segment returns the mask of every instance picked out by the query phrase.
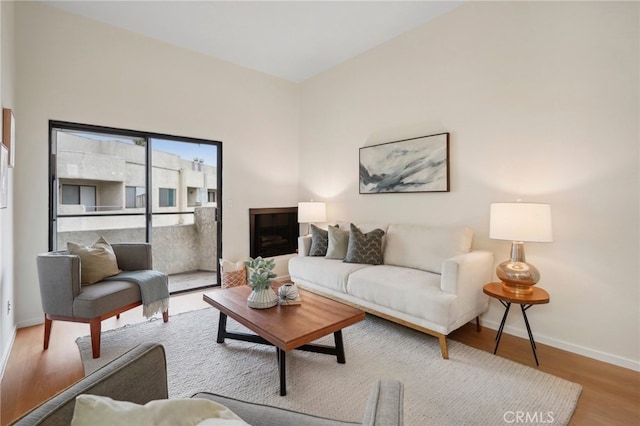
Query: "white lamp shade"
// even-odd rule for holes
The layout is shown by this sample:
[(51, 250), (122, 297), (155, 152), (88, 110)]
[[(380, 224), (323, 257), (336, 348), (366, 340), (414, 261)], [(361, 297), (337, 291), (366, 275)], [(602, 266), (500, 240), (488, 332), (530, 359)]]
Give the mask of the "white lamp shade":
[(326, 203), (322, 202), (298, 202), (298, 223), (317, 223), (326, 222)]
[(490, 210), (490, 238), (495, 239), (526, 242), (552, 242), (552, 237), (551, 216), (549, 204), (534, 203), (492, 203)]

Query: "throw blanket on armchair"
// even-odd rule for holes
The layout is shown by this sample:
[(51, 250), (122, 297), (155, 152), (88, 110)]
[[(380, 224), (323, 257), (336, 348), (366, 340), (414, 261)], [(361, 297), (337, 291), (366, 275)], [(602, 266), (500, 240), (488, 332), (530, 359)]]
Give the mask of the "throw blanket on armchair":
[(137, 271), (124, 271), (116, 275), (103, 279), (117, 281), (117, 280), (133, 282), (139, 285), (143, 307), (143, 314), (147, 319), (157, 313), (162, 313), (167, 311), (169, 307), (169, 301), (168, 278), (166, 274), (153, 270), (139, 270)]

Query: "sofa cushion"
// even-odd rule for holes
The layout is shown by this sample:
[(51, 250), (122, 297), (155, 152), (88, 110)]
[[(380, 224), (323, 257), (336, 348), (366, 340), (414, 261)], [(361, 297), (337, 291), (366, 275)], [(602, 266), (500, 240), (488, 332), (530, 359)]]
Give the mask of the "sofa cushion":
[(318, 257), (304, 256), (298, 256), (290, 259), (288, 264), (290, 277), (295, 282), (301, 281), (307, 282), (338, 291), (342, 293), (346, 293), (346, 284), (350, 273), (363, 268), (370, 267), (370, 265), (345, 263), (340, 259), (330, 259)]
[[(387, 232), (389, 225), (384, 223), (352, 223), (355, 225), (363, 232), (366, 233), (371, 231), (375, 229), (380, 229)], [(338, 225), (340, 229), (346, 230), (348, 231), (352, 222), (344, 221), (337, 221), (337, 225)]]
[(329, 225), (328, 230), (328, 249), (326, 254), (326, 258), (331, 259), (338, 259), (343, 260), (345, 257), (347, 252), (349, 237), (349, 232), (347, 227), (347, 230), (340, 229), (336, 226)]
[(313, 224), (310, 224), (312, 238), (311, 247), (309, 253), (310, 256), (325, 256), (327, 252), (328, 246), (328, 231), (320, 228)]
[(391, 224), (388, 229), (386, 237), (386, 246), (384, 252), (384, 264), (407, 267), (442, 274), (442, 263), (447, 259), (457, 255), (469, 252), (471, 248), (473, 233), (469, 228), (459, 227), (429, 227), (417, 225), (404, 225)]
[(69, 253), (80, 257), (81, 261), (81, 284), (86, 285), (92, 284), (100, 281), (104, 278), (110, 276), (115, 275), (121, 272), (118, 266), (117, 260), (112, 247), (102, 236), (90, 246), (85, 246), (70, 242), (67, 243), (67, 248)]
[(360, 263), (376, 265), (381, 264), (383, 260), (382, 245), (382, 239), (385, 233), (382, 229), (375, 229), (365, 234), (353, 224), (350, 224), (349, 240), (347, 252), (343, 262), (352, 263)]
[(355, 271), (349, 276), (346, 293), (363, 300), (442, 325), (447, 325), (452, 304), (457, 296), (440, 290), (440, 275), (420, 270), (403, 267), (384, 265), (377, 265)]
[(135, 283), (121, 280), (103, 281), (90, 286), (83, 287), (81, 292), (73, 301), (73, 316), (80, 318), (94, 318), (106, 314), (129, 304), (141, 301), (141, 294), (139, 285)]

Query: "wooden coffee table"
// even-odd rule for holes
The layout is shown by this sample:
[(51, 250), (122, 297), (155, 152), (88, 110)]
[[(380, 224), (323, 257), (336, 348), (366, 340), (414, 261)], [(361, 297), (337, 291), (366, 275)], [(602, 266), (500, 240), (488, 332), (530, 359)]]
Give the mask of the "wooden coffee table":
[[(295, 349), (337, 356), (337, 362), (342, 364), (346, 363), (341, 329), (365, 319), (365, 313), (355, 308), (300, 289), (302, 301), (301, 305), (282, 306), (278, 305), (267, 309), (255, 309), (247, 307), (247, 299), (251, 291), (250, 286), (241, 286), (204, 293), (203, 299), (221, 312), (218, 327), (217, 343), (224, 343), (226, 338), (276, 346), (280, 383), (280, 396), (286, 395), (286, 352)], [(227, 316), (232, 318), (257, 334), (228, 332), (226, 328)], [(308, 344), (330, 333), (334, 334), (335, 346)]]

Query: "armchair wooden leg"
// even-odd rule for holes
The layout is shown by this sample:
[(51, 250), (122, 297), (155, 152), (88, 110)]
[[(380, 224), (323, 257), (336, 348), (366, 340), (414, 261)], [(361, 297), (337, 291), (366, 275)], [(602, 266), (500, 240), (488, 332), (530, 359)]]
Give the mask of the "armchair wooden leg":
[(100, 356), (101, 329), (101, 322), (100, 318), (95, 318), (90, 320), (90, 332), (91, 338), (92, 352), (93, 358), (99, 358)]
[(47, 317), (45, 313), (44, 331), (44, 335), (43, 350), (47, 350), (49, 346), (50, 337), (52, 324), (52, 320), (48, 318)]
[(169, 314), (168, 310), (164, 312), (163, 313), (163, 322), (168, 322), (169, 318)]
[(476, 319), (476, 326), (477, 332), (481, 332), (482, 328), (480, 317), (481, 316), (477, 316)]

